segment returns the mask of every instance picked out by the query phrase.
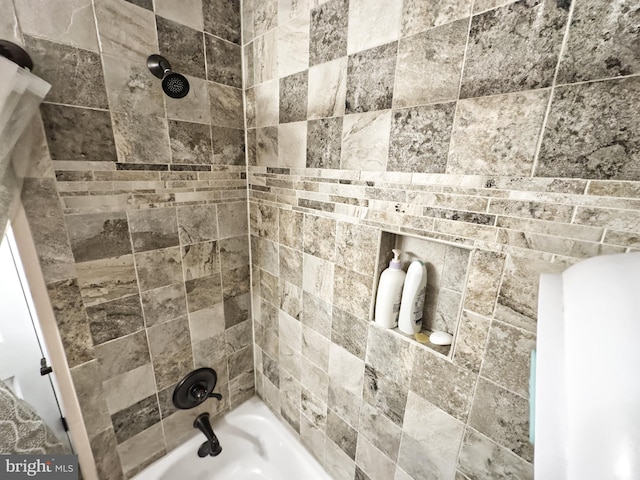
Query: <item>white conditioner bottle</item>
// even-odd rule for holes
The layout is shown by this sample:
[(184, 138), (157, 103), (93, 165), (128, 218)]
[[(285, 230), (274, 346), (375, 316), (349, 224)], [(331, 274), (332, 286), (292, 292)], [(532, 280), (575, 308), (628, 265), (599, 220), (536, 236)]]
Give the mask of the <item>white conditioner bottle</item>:
[(406, 274), (402, 269), (402, 264), (399, 258), (401, 251), (393, 248), (394, 258), (389, 262), (389, 267), (382, 272), (377, 291), (374, 318), (377, 325), (386, 328), (395, 328), (398, 324), (398, 319), (402, 290)]
[(427, 272), (424, 263), (418, 260), (414, 260), (410, 265), (407, 272), (403, 291), (402, 293), (398, 327), (400, 331), (406, 334), (413, 334), (417, 333), (421, 330), (427, 280)]

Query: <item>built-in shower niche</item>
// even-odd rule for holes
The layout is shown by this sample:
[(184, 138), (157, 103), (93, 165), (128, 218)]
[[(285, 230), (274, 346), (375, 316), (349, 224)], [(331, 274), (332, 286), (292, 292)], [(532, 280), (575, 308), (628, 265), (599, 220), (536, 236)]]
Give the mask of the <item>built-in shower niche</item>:
[(427, 285), (422, 328), (422, 333), (428, 336), (432, 331), (445, 331), (455, 336), (451, 346), (443, 346), (418, 342), (414, 335), (407, 335), (394, 328), (392, 331), (450, 358), (456, 339), (458, 327), (462, 312), (463, 299), (470, 259), (471, 248), (398, 233), (382, 231), (376, 271), (373, 300), (371, 305), (370, 320), (374, 322), (375, 301), (380, 276), (383, 270), (387, 268), (393, 256), (391, 250), (395, 248), (402, 251), (401, 258), (405, 272), (412, 260), (423, 260), (427, 269)]

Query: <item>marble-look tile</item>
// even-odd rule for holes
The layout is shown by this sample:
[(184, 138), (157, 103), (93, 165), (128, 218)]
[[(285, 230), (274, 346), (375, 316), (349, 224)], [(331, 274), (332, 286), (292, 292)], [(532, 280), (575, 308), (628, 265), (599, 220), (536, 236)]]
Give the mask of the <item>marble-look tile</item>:
[(559, 87), (555, 91), (546, 126), (535, 175), (549, 177), (572, 177), (601, 179), (639, 180), (640, 157), (637, 152), (640, 145), (640, 137), (634, 133), (638, 131), (638, 120), (632, 107), (640, 98), (640, 80), (634, 77), (626, 79)]
[(343, 452), (341, 448), (327, 438), (325, 442), (325, 456), (324, 467), (334, 480), (349, 480), (354, 478), (355, 472), (355, 463), (347, 454)]
[(86, 310), (89, 322), (89, 326), (94, 346), (111, 340), (134, 333), (144, 328), (144, 322), (139, 295), (133, 295), (124, 298), (89, 307)]
[[(224, 309), (225, 327), (229, 328), (251, 318), (251, 297), (250, 293), (245, 293), (224, 300)], [(246, 284), (248, 285), (248, 280)]]
[(204, 27), (203, 10), (203, 0), (190, 0), (182, 1), (178, 4), (170, 0), (155, 0), (155, 10), (156, 14), (173, 21), (189, 27), (195, 30), (202, 31)]
[(222, 273), (223, 296), (224, 300), (229, 300), (244, 294), (247, 294), (250, 290), (250, 269), (248, 265), (246, 265), (235, 269), (225, 270)]
[(229, 395), (231, 408), (234, 408), (256, 395), (255, 382), (255, 375), (253, 371), (248, 371), (242, 373), (229, 381)]
[(472, 0), (405, 0), (403, 4), (402, 25), (401, 30), (402, 36), (407, 36), (416, 34), (424, 31), (430, 28), (449, 23), (456, 20), (470, 16), (471, 12)]
[(349, 21), (347, 49), (349, 54), (355, 53), (370, 48), (398, 40), (400, 33), (402, 14), (402, 2), (393, 1), (381, 3), (374, 0), (349, 0)]
[(347, 54), (347, 44), (348, 22), (349, 4), (348, 0), (331, 0), (311, 9), (309, 60), (310, 66), (312, 66), (331, 61), (344, 56)]
[(309, 293), (328, 302), (332, 302), (333, 298), (334, 268), (334, 263), (324, 260), (313, 255), (304, 254), (303, 265), (304, 277), (301, 276), (301, 284), (304, 291)]
[(468, 19), (464, 19), (403, 39), (399, 43), (396, 75), (393, 96), (393, 107), (403, 107), (447, 101), (451, 101), (457, 99), (468, 28)]
[(279, 286), (278, 297), (280, 300), (279, 305), (281, 310), (299, 321), (302, 311), (302, 295), (303, 291), (301, 287), (290, 283), (284, 280), (279, 280)]
[(331, 341), (337, 345), (342, 347), (355, 356), (364, 360), (367, 343), (367, 336), (368, 322), (365, 320), (338, 308), (334, 306), (333, 311), (333, 317), (331, 323)]
[(95, 347), (95, 355), (99, 362), (101, 377), (105, 382), (117, 376), (151, 363), (146, 332), (142, 331), (108, 342)]
[(138, 293), (138, 288), (133, 256), (127, 255), (119, 257), (115, 257), (76, 264), (79, 284), (85, 306), (89, 306), (123, 297), (132, 294)]
[(339, 222), (337, 225), (336, 248), (336, 263), (340, 265), (360, 273), (373, 276), (375, 269), (375, 263), (378, 250), (379, 236), (379, 232), (376, 228), (345, 222)]
[(243, 102), (241, 89), (213, 82), (207, 82), (211, 119), (212, 125), (223, 126), (235, 128), (244, 128), (244, 122), (242, 114), (242, 108)]
[(202, 309), (209, 308), (222, 301), (222, 288), (220, 275), (217, 274), (212, 276), (199, 278), (185, 281), (185, 285), (189, 312), (195, 312)]
[[(15, 6), (15, 12), (19, 20), (20, 28), (23, 34), (44, 38), (59, 43), (96, 52), (99, 51), (95, 24), (93, 14), (92, 2), (88, 0), (72, 0), (54, 4), (41, 0), (18, 0), (13, 2)], [(48, 19), (44, 22), (40, 20)]]
[(25, 35), (25, 46), (34, 63), (34, 73), (52, 86), (46, 97), (49, 102), (97, 108), (108, 108), (106, 91), (99, 54), (93, 52), (55, 43)]
[(113, 428), (110, 427), (90, 438), (90, 443), (92, 452), (96, 461), (96, 467), (99, 477), (108, 480), (124, 480), (125, 478), (122, 469), (121, 463), (118, 455), (117, 444)]
[(190, 205), (188, 206), (182, 206), (177, 208), (177, 217), (180, 242), (183, 245), (212, 240), (216, 240), (218, 236), (216, 205)]
[(279, 105), (279, 119), (280, 123), (286, 123), (307, 120), (307, 102), (308, 80), (308, 71), (307, 70), (280, 79), (279, 84), (279, 94), (280, 98)]
[(277, 30), (278, 52), (279, 57), (278, 62), (278, 77), (284, 77), (305, 70), (309, 67), (309, 44), (310, 16), (308, 15), (302, 15), (280, 25)]
[(332, 344), (330, 348), (329, 369), (329, 388), (327, 405), (342, 418), (353, 427), (358, 426), (360, 414), (360, 406), (362, 402), (362, 392), (365, 366), (364, 362), (340, 347)]
[(558, 83), (569, 83), (634, 74), (640, 72), (640, 55), (632, 46), (636, 38), (637, 20), (637, 10), (633, 9), (623, 0), (605, 2), (576, 1), (573, 13), (566, 47), (561, 60), (558, 78)]
[[(326, 403), (328, 397), (329, 377), (326, 371), (321, 369), (304, 357), (300, 356), (296, 351), (296, 357), (298, 358), (296, 367), (299, 367), (300, 374), (299, 372), (300, 381), (305, 393), (311, 394), (317, 398), (319, 402)], [(286, 352), (290, 348), (281, 346), (281, 360), (283, 357), (283, 352)]]
[(160, 422), (160, 415), (156, 395), (154, 394), (131, 406), (113, 415), (112, 420), (116, 439), (119, 444)]
[(478, 384), (473, 406), (469, 419), (469, 425), (511, 451), (525, 460), (531, 462), (533, 458), (533, 447), (528, 441), (529, 419), (529, 409), (528, 400), (504, 389), (480, 377)]
[(249, 265), (249, 250), (248, 239), (246, 235), (241, 235), (243, 236), (234, 237), (219, 241), (219, 248), (221, 259), (221, 267), (223, 271), (232, 269), (247, 265)]
[(356, 471), (354, 480), (378, 480), (393, 479), (396, 468), (396, 464), (387, 457), (377, 448), (363, 436), (359, 436), (357, 445), (356, 458)]
[(196, 164), (203, 165), (212, 163), (213, 159), (211, 141), (211, 135), (210, 126), (196, 123), (179, 122), (171, 120), (168, 124), (171, 149), (171, 162), (175, 164)]
[(278, 166), (278, 127), (267, 127), (265, 128), (258, 128), (256, 131), (256, 141), (257, 143), (256, 162), (258, 166)]
[(89, 323), (82, 304), (82, 299), (77, 278), (55, 282), (46, 286), (48, 292), (56, 322), (65, 351), (66, 356), (70, 367), (92, 360), (94, 356), (93, 345)]
[(124, 212), (107, 213), (65, 216), (65, 220), (72, 250), (76, 262), (82, 262), (124, 255), (132, 253), (131, 248), (131, 243), (126, 215)]
[(97, 361), (93, 360), (82, 364), (70, 369), (70, 372), (83, 416), (86, 431), (89, 436), (93, 436), (111, 426), (108, 409), (105, 400)]
[(279, 235), (278, 240), (282, 245), (302, 251), (303, 237), (300, 233), (303, 229), (304, 214), (300, 212), (281, 208), (279, 212), (279, 229), (278, 231)]
[[(239, 45), (241, 37), (241, 17), (240, 0), (234, 0), (228, 1), (222, 0), (202, 0), (204, 19), (204, 30), (209, 33)], [(249, 40), (245, 37), (245, 41)]]
[(364, 436), (373, 445), (387, 455), (393, 461), (397, 461), (402, 433), (402, 429), (384, 415), (377, 409), (364, 401), (361, 406), (358, 430), (360, 435)]
[[(156, 20), (153, 11), (142, 9), (132, 3), (119, 0), (94, 0), (96, 22), (100, 35), (100, 41), (102, 53), (118, 57), (123, 57), (144, 64), (146, 59), (151, 52), (156, 52), (158, 48), (156, 28)], [(174, 68), (173, 59), (169, 59)]]
[(162, 90), (158, 84), (158, 79), (154, 77), (143, 62), (137, 62), (126, 58), (113, 56), (104, 54), (102, 57), (104, 76), (110, 108), (114, 112), (136, 113), (141, 115), (158, 116), (164, 116), (164, 110)]
[(220, 261), (218, 249), (218, 245), (216, 241), (211, 241), (188, 245), (182, 248), (182, 263), (185, 280), (189, 280), (217, 274), (220, 270)]
[(496, 321), (492, 323), (481, 373), (485, 377), (514, 392), (524, 396), (528, 396), (529, 386), (531, 350), (535, 349), (536, 342), (534, 334)]
[(336, 221), (328, 218), (306, 214), (304, 220), (304, 225), (303, 244), (304, 252), (308, 254), (313, 255), (333, 263), (335, 255)]
[(278, 24), (281, 25), (293, 20), (300, 16), (308, 16), (311, 5), (311, 0), (278, 0)]
[(398, 41), (353, 54), (348, 56), (347, 81), (347, 88), (345, 104), (346, 113), (359, 113), (371, 111), (388, 109), (392, 107), (394, 76), (396, 65)]
[(163, 389), (177, 382), (193, 369), (193, 357), (187, 316), (151, 327), (147, 331), (157, 388)]
[(262, 370), (264, 375), (267, 380), (273, 384), (276, 388), (280, 389), (280, 373), (278, 363), (274, 360), (267, 355), (269, 354), (263, 353), (262, 358)]
[(342, 117), (336, 117), (309, 121), (307, 129), (307, 140), (306, 163), (306, 168), (322, 168), (339, 169), (340, 165), (342, 132)]
[(376, 371), (378, 375), (383, 375), (396, 384), (404, 388), (408, 387), (411, 379), (413, 367), (417, 349), (412, 346), (407, 340), (398, 336), (387, 330), (371, 325), (369, 328), (367, 344), (366, 363)]
[(350, 426), (336, 414), (333, 411), (329, 410), (327, 415), (326, 432), (328, 438), (341, 448), (343, 452), (347, 454), (351, 459), (355, 460), (357, 440), (358, 440), (358, 432)]
[(470, 312), (464, 311), (460, 320), (460, 325), (456, 336), (454, 356), (453, 357), (455, 363), (476, 373), (479, 372), (485, 350), (490, 323), (490, 319), (474, 314)]
[(228, 364), (229, 362), (229, 376), (230, 380), (235, 378), (244, 373), (253, 371), (253, 348), (250, 346), (239, 351), (229, 355)]
[(303, 282), (303, 254), (299, 251), (282, 246), (279, 247), (280, 277), (283, 279), (298, 286), (302, 286)]
[(245, 164), (245, 153), (244, 130), (240, 129), (212, 126), (212, 136), (214, 160), (214, 165), (236, 165), (241, 166)]
[(229, 354), (240, 350), (252, 344), (252, 325), (250, 321), (246, 320), (230, 328), (225, 331), (225, 336), (226, 350)]
[(347, 170), (382, 171), (386, 170), (389, 151), (389, 143), (392, 114), (390, 110), (383, 112), (371, 112), (344, 116), (343, 123), (341, 157), (341, 168)]
[(524, 480), (534, 480), (533, 465), (525, 461), (507, 449), (495, 443), (483, 435), (468, 427), (465, 434), (459, 460), (460, 471), (468, 476), (480, 480), (490, 480), (498, 478), (516, 478)]
[(254, 90), (255, 95), (256, 121), (256, 126), (260, 127), (276, 125), (279, 123), (279, 117), (280, 81), (274, 79), (256, 86)]
[(246, 129), (246, 152), (247, 162), (248, 166), (257, 166), (257, 140), (256, 129)]
[(306, 292), (303, 292), (303, 311), (301, 317), (301, 321), (303, 325), (307, 326), (327, 339), (331, 336), (332, 308), (331, 303), (325, 301)]
[[(186, 76), (190, 84), (190, 89), (188, 95), (180, 99), (176, 99), (163, 95), (166, 107), (167, 117), (171, 119), (209, 124), (212, 122), (209, 104), (208, 85), (208, 81), (196, 77)], [(156, 86), (161, 92), (161, 86), (156, 84)]]
[(392, 171), (430, 173), (444, 173), (446, 164), (451, 135), (451, 128), (454, 119), (455, 103), (448, 103), (428, 106), (416, 107), (394, 111), (390, 137), (389, 158), (387, 170)]
[(330, 340), (317, 333), (307, 326), (303, 325), (302, 330), (302, 345), (301, 352), (303, 356), (324, 371), (328, 371)]
[(244, 43), (247, 43), (253, 40), (255, 36), (254, 16), (255, 10), (255, 0), (246, 0), (241, 2), (241, 32)]
[(254, 30), (256, 37), (261, 35), (276, 27), (278, 22), (278, 0), (265, 0), (263, 1), (259, 1), (254, 3)]
[(473, 7), (473, 14), (475, 14), (511, 3), (519, 0), (475, 0)]
[(183, 276), (181, 262), (181, 252), (177, 246), (172, 248), (154, 250), (143, 253), (136, 254), (135, 257), (136, 268), (141, 292), (181, 282), (183, 281)]
[(465, 422), (472, 405), (473, 394), (477, 376), (471, 372), (456, 365), (424, 349), (420, 349), (417, 353), (411, 379), (411, 390), (454, 417)]
[(307, 148), (307, 121), (301, 121), (299, 122), (286, 123), (278, 126), (278, 166), (292, 168), (303, 168), (306, 166)]
[(321, 400), (303, 387), (301, 389), (301, 416), (303, 419), (308, 418), (310, 422), (316, 427), (320, 428), (324, 431), (326, 425), (327, 409), (326, 402)]
[(105, 111), (48, 104), (42, 104), (40, 109), (43, 119), (50, 153), (52, 160), (110, 161), (116, 161), (116, 149), (109, 112)]
[(156, 16), (157, 31), (160, 54), (168, 60), (173, 70), (179, 73), (189, 75), (200, 78), (205, 78), (205, 73), (206, 67), (203, 40), (203, 35), (201, 32), (162, 17)]
[(504, 255), (499, 253), (479, 250), (476, 250), (472, 256), (468, 277), (464, 305), (465, 308), (479, 314), (491, 317), (493, 313), (505, 259)]
[(195, 312), (189, 314), (189, 326), (192, 342), (196, 342), (202, 340), (215, 337), (224, 333), (225, 326), (223, 306), (219, 303), (212, 307)]
[(242, 88), (242, 76), (241, 47), (209, 35), (205, 34), (207, 76), (207, 80), (239, 88)]
[(309, 69), (308, 86), (308, 118), (313, 119), (331, 117), (340, 117), (344, 115), (345, 109), (346, 89), (347, 67), (347, 57), (343, 57), (335, 60), (317, 65)]
[(334, 273), (333, 296), (333, 300), (336, 307), (343, 309), (359, 318), (364, 319), (369, 318), (369, 312), (371, 308), (371, 303), (373, 284), (373, 276), (369, 275), (365, 275), (342, 267), (337, 264)]
[(518, 176), (527, 176), (531, 173), (549, 97), (549, 91), (542, 90), (463, 100), (458, 102), (456, 116), (451, 137), (451, 145), (447, 167), (447, 173), (479, 174), (494, 174)]
[(3, 17), (0, 21), (0, 35), (2, 38), (22, 46), (23, 42), (22, 34), (18, 26), (18, 20), (16, 14), (13, 0), (0, 0), (0, 8), (2, 8), (4, 13)]
[(246, 234), (248, 230), (247, 211), (247, 204), (244, 202), (235, 202), (220, 204), (217, 206), (219, 230), (219, 238), (222, 239)]
[(132, 240), (135, 252), (141, 252), (175, 246), (179, 245), (179, 239), (176, 212), (176, 208), (159, 208), (161, 209), (135, 211), (129, 212), (129, 220)]
[(437, 294), (437, 306), (433, 318), (429, 319), (424, 323), (427, 329), (434, 331), (444, 331), (453, 334), (457, 331), (459, 317), (462, 300), (462, 293), (440, 288)]
[(400, 385), (396, 383), (387, 376), (381, 374), (375, 369), (369, 365), (365, 365), (365, 372), (363, 394), (364, 401), (375, 407), (383, 413), (398, 426), (402, 427), (409, 390), (407, 385)]
[(162, 423), (158, 422), (149, 428), (135, 435), (118, 445), (117, 449), (126, 477), (130, 478), (145, 467), (166, 454)]
[(251, 234), (276, 242), (278, 239), (278, 216), (279, 212), (277, 207), (269, 205), (265, 205), (253, 203), (250, 206), (250, 222)]
[(462, 248), (458, 248), (454, 246), (447, 246), (445, 256), (445, 261), (442, 274), (441, 286), (455, 291), (462, 292), (464, 288), (464, 284), (467, 274), (469, 260), (471, 253), (470, 251)]
[(170, 164), (171, 150), (169, 142), (167, 120), (164, 118), (112, 112), (114, 135), (119, 162), (125, 163), (162, 164)]
[[(454, 478), (458, 454), (464, 431), (464, 424), (443, 412), (418, 396), (410, 392), (408, 400), (404, 425), (404, 433), (397, 464), (413, 478)], [(425, 428), (426, 424), (430, 428)]]
[(133, 369), (129, 371), (116, 376), (108, 380), (103, 383), (104, 394), (109, 413), (113, 414), (126, 408), (134, 404), (155, 393), (155, 382), (151, 363)]
[[(564, 34), (568, 16), (569, 2), (557, 2), (541, 0), (522, 0), (473, 17), (471, 27), (461, 87), (460, 97), (465, 98), (549, 87), (552, 83)], [(517, 28), (505, 29), (505, 25), (517, 25)]]
[(277, 30), (272, 30), (261, 36), (255, 39), (253, 50), (254, 65), (255, 85), (278, 78), (278, 53)]

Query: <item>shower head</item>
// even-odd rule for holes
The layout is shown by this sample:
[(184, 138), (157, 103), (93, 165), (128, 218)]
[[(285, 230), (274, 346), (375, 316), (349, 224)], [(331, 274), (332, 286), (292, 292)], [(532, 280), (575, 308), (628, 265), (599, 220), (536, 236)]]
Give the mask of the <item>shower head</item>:
[(165, 93), (172, 98), (183, 98), (189, 93), (189, 82), (183, 75), (173, 72), (169, 63), (164, 57), (156, 54), (151, 54), (147, 60), (147, 65), (152, 74), (158, 78), (162, 79), (162, 88)]

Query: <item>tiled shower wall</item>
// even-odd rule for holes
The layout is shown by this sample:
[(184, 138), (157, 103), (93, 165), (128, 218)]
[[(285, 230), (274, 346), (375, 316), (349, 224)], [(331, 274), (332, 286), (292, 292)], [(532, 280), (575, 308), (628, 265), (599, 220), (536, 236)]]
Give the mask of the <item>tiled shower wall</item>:
[[(215, 414), (233, 407), (254, 393), (243, 111), (241, 83), (240, 3), (217, 0), (164, 1), (78, 0), (47, 2), (33, 0), (2, 1), (1, 37), (23, 44), (34, 60), (36, 73), (53, 85), (41, 109), (44, 126), (40, 142), (38, 174), (26, 180), (23, 197), (101, 480), (128, 478), (193, 434), (192, 419), (205, 408)], [(223, 403), (211, 399), (198, 410), (176, 411), (170, 400), (175, 385), (185, 374), (200, 366), (215, 367)], [(161, 82), (147, 71), (146, 57), (154, 52), (166, 56), (175, 71), (187, 75), (192, 89), (186, 98), (174, 101), (162, 93)]]
[[(245, 79), (256, 356), (257, 391), (295, 430), (336, 479), (380, 480), (532, 478), (533, 447), (528, 442), (528, 382), (530, 349), (535, 346), (538, 274), (561, 271), (582, 258), (637, 249), (640, 244), (640, 115), (640, 56), (637, 49), (640, 9), (624, 0), (390, 0), (246, 0), (243, 5)], [(463, 280), (463, 311), (451, 360), (395, 333), (375, 327), (368, 321), (376, 254), (382, 230), (464, 245), (471, 249), (470, 268)]]

